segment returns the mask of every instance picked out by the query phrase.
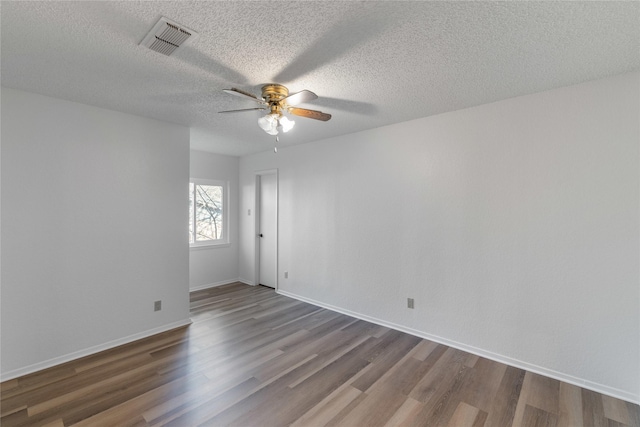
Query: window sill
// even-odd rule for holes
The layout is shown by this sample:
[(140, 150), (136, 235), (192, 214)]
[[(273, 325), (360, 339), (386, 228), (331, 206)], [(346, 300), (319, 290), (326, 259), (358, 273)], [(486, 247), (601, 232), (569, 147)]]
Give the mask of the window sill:
[(210, 244), (190, 245), (189, 248), (191, 250), (202, 250), (220, 248), (226, 248), (231, 246), (231, 244), (229, 243), (214, 243)]

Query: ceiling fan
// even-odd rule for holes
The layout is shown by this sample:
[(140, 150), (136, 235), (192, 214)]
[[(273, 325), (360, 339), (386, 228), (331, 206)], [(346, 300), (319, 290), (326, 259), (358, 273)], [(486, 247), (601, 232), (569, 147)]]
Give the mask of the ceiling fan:
[(286, 112), (298, 116), (323, 121), (327, 121), (331, 119), (331, 115), (320, 111), (294, 107), (298, 104), (314, 100), (318, 98), (316, 94), (308, 90), (304, 90), (290, 95), (288, 90), (285, 86), (278, 84), (267, 84), (262, 87), (261, 99), (252, 94), (236, 88), (229, 89), (225, 89), (224, 92), (247, 99), (249, 99), (262, 105), (261, 107), (235, 110), (220, 111), (220, 113), (229, 113), (260, 110), (269, 111), (266, 115), (258, 119), (259, 126), (267, 133), (271, 135), (278, 135), (279, 131), (287, 132), (294, 126), (295, 122), (287, 118), (283, 113)]

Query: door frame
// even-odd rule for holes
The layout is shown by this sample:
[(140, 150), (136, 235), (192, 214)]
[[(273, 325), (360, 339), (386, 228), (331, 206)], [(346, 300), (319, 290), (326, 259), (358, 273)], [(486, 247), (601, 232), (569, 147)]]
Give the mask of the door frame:
[(275, 290), (278, 291), (278, 257), (278, 234), (279, 216), (278, 212), (279, 206), (279, 179), (278, 168), (272, 169), (256, 171), (254, 172), (255, 176), (254, 180), (255, 191), (254, 210), (255, 214), (254, 221), (254, 245), (255, 249), (254, 272), (254, 281), (255, 285), (259, 285), (260, 281), (260, 242), (259, 240), (261, 211), (260, 213), (261, 187), (261, 177), (264, 175), (275, 175), (276, 185), (275, 215), (276, 217), (274, 235), (275, 233)]

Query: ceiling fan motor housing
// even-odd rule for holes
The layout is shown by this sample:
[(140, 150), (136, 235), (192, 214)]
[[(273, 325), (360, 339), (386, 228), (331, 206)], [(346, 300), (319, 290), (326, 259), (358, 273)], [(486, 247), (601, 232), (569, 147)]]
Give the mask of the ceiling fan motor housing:
[(271, 114), (276, 114), (280, 115), (282, 112), (283, 105), (282, 101), (289, 95), (289, 91), (285, 86), (277, 84), (267, 84), (262, 87), (262, 97), (269, 105), (271, 110)]
[(277, 84), (267, 84), (262, 87), (262, 97), (268, 102), (278, 102), (285, 98), (289, 95), (289, 91), (285, 86)]

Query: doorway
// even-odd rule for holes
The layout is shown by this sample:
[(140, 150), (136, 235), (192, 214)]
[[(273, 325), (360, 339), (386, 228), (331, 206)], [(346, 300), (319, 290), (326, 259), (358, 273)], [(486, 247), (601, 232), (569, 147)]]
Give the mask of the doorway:
[(270, 170), (256, 173), (256, 275), (256, 284), (262, 285), (277, 289), (277, 217), (278, 195), (278, 177), (277, 170)]

